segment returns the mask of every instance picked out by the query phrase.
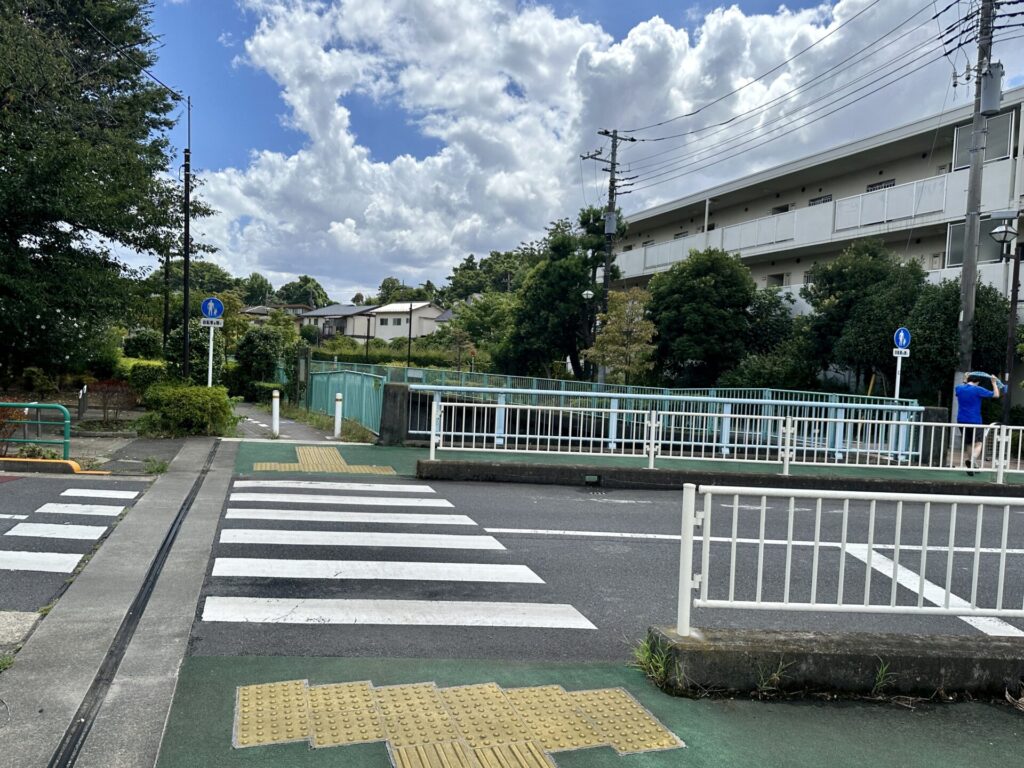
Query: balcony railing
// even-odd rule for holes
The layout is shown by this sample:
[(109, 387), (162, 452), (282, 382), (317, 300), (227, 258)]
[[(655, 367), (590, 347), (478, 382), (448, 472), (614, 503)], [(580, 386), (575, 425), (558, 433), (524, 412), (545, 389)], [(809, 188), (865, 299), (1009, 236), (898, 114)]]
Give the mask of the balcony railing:
[(948, 173), (937, 176), (858, 195), (835, 201), (835, 232), (934, 213), (939, 213), (945, 210)]

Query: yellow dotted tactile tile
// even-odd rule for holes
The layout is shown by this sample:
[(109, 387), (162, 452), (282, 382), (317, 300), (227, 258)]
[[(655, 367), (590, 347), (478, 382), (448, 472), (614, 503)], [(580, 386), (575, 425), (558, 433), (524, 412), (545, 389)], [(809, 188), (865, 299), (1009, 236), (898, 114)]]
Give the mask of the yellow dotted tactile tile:
[(516, 710), (520, 718), (532, 731), (537, 742), (548, 752), (582, 749), (610, 744), (578, 710), (574, 699), (559, 685), (506, 690), (505, 694)]
[(620, 754), (676, 748), (684, 745), (672, 732), (668, 730), (623, 689), (605, 689), (601, 690), (579, 691), (570, 694), (578, 709), (593, 725), (596, 731)]
[(304, 741), (309, 738), (310, 726), (308, 710), (307, 685), (304, 680), (238, 687), (237, 691), (234, 734), (234, 747), (246, 747)]
[(609, 745), (621, 754), (677, 748), (685, 745), (623, 689), (567, 692), (557, 685), (505, 690), (493, 683), (439, 689), (432, 683), (375, 687), (368, 681), (309, 687), (304, 680), (238, 687), (232, 744), (237, 748), (270, 745), (307, 740), (315, 749), (385, 740), (395, 768), (550, 768), (554, 764), (548, 753)]
[(254, 462), (253, 471), (308, 472), (354, 474), (396, 475), (396, 471), (391, 466), (351, 465), (346, 462), (336, 447), (330, 446), (296, 446), (297, 463), (273, 462)]
[(311, 726), (311, 740), (313, 748), (319, 748), (370, 742), (383, 741), (386, 737), (382, 719), (374, 703), (372, 685), (369, 681), (311, 687), (308, 691)]

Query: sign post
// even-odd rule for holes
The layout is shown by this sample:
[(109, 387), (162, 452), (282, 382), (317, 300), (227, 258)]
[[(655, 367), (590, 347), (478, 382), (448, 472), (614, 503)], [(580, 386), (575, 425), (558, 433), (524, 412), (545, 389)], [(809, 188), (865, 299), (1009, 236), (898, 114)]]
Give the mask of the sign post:
[(203, 317), (200, 324), (204, 327), (209, 327), (208, 368), (207, 386), (212, 388), (213, 378), (214, 328), (223, 327), (224, 323), (223, 317), (224, 309), (222, 301), (214, 297), (209, 297), (202, 300), (201, 307)]
[(899, 399), (900, 395), (901, 382), (902, 362), (903, 358), (908, 358), (910, 355), (911, 332), (905, 327), (900, 327), (895, 332), (893, 338), (895, 346), (893, 350), (893, 355), (896, 359), (896, 373), (894, 393), (894, 399)]

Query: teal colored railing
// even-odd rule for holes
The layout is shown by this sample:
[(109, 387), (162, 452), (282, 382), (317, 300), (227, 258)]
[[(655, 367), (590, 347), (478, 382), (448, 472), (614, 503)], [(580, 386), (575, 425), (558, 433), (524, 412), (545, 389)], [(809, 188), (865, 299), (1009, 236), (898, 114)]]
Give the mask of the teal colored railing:
[(343, 396), (343, 418), (355, 421), (374, 433), (379, 435), (385, 378), (380, 376), (353, 371), (311, 373), (307, 395), (307, 404), (310, 410), (328, 414), (334, 414), (335, 395), (339, 393)]
[[(0, 413), (0, 445), (15, 444), (62, 445), (62, 458), (66, 460), (70, 459), (70, 437), (71, 417), (67, 408), (60, 404), (14, 403), (0, 402), (0, 412), (8, 411), (8, 413)], [(62, 429), (62, 437), (51, 439), (43, 437), (44, 427), (49, 428), (58, 427)], [(41, 418), (40, 411), (57, 411), (63, 417), (62, 421)], [(8, 408), (18, 410), (25, 418), (3, 418), (9, 414)], [(30, 438), (28, 434), (30, 426), (35, 426), (36, 435)], [(28, 411), (35, 411), (35, 419), (28, 419)], [(20, 431), (21, 437), (13, 437)]]

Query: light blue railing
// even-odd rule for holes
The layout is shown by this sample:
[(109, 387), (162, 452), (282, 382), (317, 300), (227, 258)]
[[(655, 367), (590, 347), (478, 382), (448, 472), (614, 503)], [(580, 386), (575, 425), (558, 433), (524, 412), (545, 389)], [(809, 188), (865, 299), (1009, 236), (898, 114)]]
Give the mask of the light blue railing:
[(311, 373), (307, 395), (307, 406), (311, 410), (327, 414), (334, 414), (335, 395), (340, 393), (343, 398), (343, 418), (355, 421), (376, 434), (380, 432), (381, 415), (385, 378), (371, 374), (351, 371), (337, 371), (331, 372)]
[[(62, 445), (62, 458), (66, 460), (70, 459), (70, 433), (71, 419), (69, 411), (61, 404), (15, 403), (0, 402), (0, 412), (7, 416), (24, 416), (24, 418), (4, 418), (0, 415), (0, 447), (4, 444), (23, 444)], [(50, 428), (57, 427), (61, 430), (61, 437), (49, 439), (43, 437), (43, 426)], [(62, 417), (61, 421), (43, 419), (39, 411), (57, 411)], [(36, 434), (33, 438), (28, 436), (29, 426), (34, 426)], [(30, 410), (35, 411), (35, 419), (29, 419), (27, 415)], [(21, 437), (16, 436), (20, 431)]]

